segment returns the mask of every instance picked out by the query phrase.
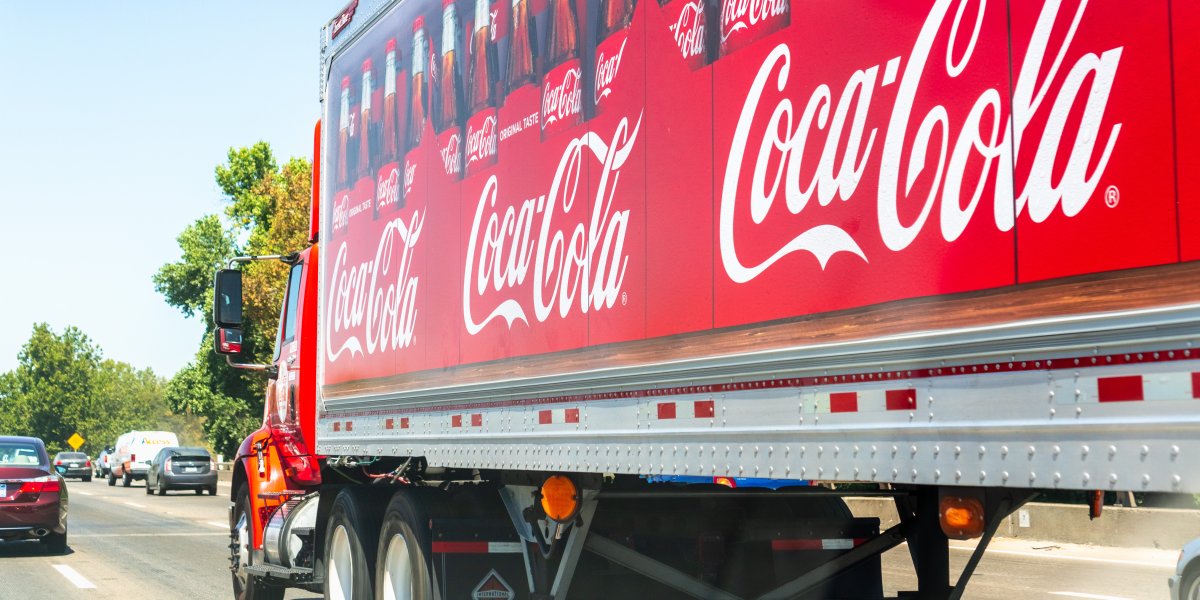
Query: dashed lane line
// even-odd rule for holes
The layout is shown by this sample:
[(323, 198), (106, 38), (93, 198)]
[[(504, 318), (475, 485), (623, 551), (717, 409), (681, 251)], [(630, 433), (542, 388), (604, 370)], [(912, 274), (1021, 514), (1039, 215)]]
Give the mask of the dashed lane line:
[(126, 505), (137, 508), (147, 508), (146, 506), (141, 504), (130, 502), (126, 501), (128, 502), (124, 502)]
[(79, 589), (95, 589), (96, 586), (79, 573), (69, 566), (62, 564), (52, 564), (53, 568), (59, 572), (65, 578)]
[(1092, 600), (1132, 600), (1134, 599), (1124, 597), (1116, 596), (1094, 594), (1078, 592), (1062, 591), (1050, 592), (1051, 595), (1078, 598), (1082, 598)]
[(209, 525), (223, 529), (228, 529), (230, 524), (214, 521), (206, 521), (205, 524)]

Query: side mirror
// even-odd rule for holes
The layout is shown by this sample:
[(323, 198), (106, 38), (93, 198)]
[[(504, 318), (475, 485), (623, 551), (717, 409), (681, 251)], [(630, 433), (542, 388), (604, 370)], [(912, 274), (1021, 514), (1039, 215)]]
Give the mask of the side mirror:
[(240, 328), (242, 324), (242, 275), (240, 270), (234, 269), (222, 269), (217, 271), (215, 278), (214, 310), (213, 312), (215, 324), (218, 328)]
[(237, 328), (226, 328), (222, 327), (217, 329), (214, 336), (215, 352), (219, 354), (228, 355), (240, 354), (242, 350), (242, 331)]

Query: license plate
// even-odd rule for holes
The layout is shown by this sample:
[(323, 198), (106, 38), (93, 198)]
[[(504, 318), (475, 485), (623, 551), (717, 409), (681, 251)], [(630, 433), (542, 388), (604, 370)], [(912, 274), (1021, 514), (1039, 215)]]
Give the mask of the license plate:
[(195, 473), (199, 471), (199, 467), (185, 467), (184, 470), (185, 473)]
[(78, 463), (71, 463), (68, 465), (72, 468), (77, 468), (81, 465)]

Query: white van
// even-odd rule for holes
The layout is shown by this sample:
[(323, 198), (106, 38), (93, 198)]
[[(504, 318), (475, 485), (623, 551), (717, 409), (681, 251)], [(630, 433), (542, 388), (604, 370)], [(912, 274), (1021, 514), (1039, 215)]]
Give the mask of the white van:
[(179, 446), (177, 434), (160, 431), (131, 431), (118, 437), (115, 447), (115, 452), (110, 454), (109, 462), (111, 467), (108, 478), (108, 485), (113, 486), (119, 477), (124, 487), (129, 487), (133, 480), (144, 480), (151, 461), (161, 448), (168, 446)]

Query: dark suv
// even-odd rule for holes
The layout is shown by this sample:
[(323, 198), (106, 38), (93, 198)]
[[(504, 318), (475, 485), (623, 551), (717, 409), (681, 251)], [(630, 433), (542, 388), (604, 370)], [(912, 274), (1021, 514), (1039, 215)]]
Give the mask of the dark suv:
[(67, 547), (67, 522), (68, 500), (67, 488), (61, 475), (55, 472), (42, 440), (32, 437), (0, 436), (0, 540), (40, 539), (52, 553), (63, 554)]
[(79, 478), (85, 482), (90, 482), (92, 478), (92, 464), (90, 459), (85, 453), (79, 452), (60, 452), (54, 456), (53, 462), (55, 469), (65, 478)]
[(147, 473), (146, 494), (154, 494), (156, 490), (161, 495), (172, 489), (193, 489), (198, 496), (206, 490), (215, 497), (217, 490), (217, 475), (214, 461), (206, 449), (195, 447), (165, 447), (160, 450), (152, 460)]

